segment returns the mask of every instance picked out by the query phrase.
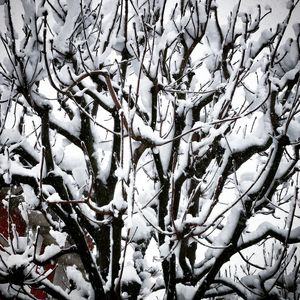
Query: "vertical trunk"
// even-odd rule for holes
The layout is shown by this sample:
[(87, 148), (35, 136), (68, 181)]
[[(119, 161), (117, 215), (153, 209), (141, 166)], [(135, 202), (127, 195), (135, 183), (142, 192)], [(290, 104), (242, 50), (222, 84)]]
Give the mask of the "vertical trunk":
[(111, 236), (112, 240), (111, 243), (112, 247), (111, 252), (112, 250), (111, 257), (111, 275), (110, 294), (113, 300), (114, 299), (120, 299), (120, 295), (118, 293), (115, 288), (115, 282), (118, 277), (120, 268), (120, 264), (119, 263), (121, 255), (121, 231), (123, 227), (124, 223), (122, 219), (122, 215), (121, 215), (113, 219), (112, 226), (112, 231)]

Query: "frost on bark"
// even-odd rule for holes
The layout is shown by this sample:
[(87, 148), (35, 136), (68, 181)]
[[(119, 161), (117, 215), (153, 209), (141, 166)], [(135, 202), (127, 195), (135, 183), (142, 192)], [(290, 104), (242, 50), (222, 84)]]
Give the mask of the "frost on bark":
[[(283, 21), (269, 29), (263, 22), (273, 14), (270, 7), (255, 7), (248, 14), (239, 1), (225, 18), (216, 0), (112, 0), (108, 1), (76, 0), (22, 0), (20, 8), (15, 1), (5, 0), (0, 2), (5, 19), (1, 29), (2, 57), (0, 68), (0, 156), (1, 218), (6, 225), (0, 236), (0, 298), (25, 299), (41, 298), (39, 291), (55, 299), (145, 299), (150, 295), (166, 299), (233, 299), (299, 299), (299, 244), (300, 240), (299, 179), (300, 103), (299, 99), (300, 69), (300, 24), (291, 24), (291, 20), (300, 3), (291, 1), (282, 7)], [(25, 223), (25, 229), (20, 229), (20, 220)]]

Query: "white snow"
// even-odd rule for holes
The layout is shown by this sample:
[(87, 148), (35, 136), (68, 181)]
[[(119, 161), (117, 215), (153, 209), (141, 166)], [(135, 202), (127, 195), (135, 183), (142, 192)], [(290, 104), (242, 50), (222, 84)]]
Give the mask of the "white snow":
[(60, 232), (56, 230), (50, 229), (49, 234), (50, 232), (50, 234), (55, 240), (59, 246), (60, 247), (64, 247), (65, 245), (68, 234), (65, 232)]

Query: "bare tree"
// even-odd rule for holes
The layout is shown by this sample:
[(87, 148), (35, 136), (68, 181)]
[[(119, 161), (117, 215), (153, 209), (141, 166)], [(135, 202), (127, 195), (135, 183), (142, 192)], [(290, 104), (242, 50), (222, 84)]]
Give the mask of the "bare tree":
[[(34, 290), (40, 289), (56, 299), (142, 299), (161, 290), (165, 299), (217, 299), (236, 296), (245, 299), (299, 299), (300, 264), (296, 246), (300, 241), (299, 210), (299, 162), (300, 116), (299, 112), (300, 24), (294, 24), (294, 37), (286, 36), (290, 20), (299, 1), (290, 1), (283, 9), (287, 16), (273, 30), (261, 25), (272, 11), (270, 7), (257, 7), (253, 13), (242, 12), (240, 0), (226, 18), (220, 18), (218, 4), (213, 0), (100, 0), (22, 0), (22, 25), (13, 14), (15, 1), (4, 0), (1, 7), (5, 13), (5, 28), (0, 32), (5, 57), (0, 65), (1, 125), (0, 183), (5, 190), (2, 202), (7, 212), (7, 231), (1, 235), (0, 258), (0, 293), (4, 298), (35, 299)], [(19, 233), (11, 213), (13, 206), (27, 222), (26, 232)], [(43, 222), (52, 238), (42, 247), (43, 234), (37, 220)], [(53, 273), (62, 274), (59, 282), (53, 279)]]

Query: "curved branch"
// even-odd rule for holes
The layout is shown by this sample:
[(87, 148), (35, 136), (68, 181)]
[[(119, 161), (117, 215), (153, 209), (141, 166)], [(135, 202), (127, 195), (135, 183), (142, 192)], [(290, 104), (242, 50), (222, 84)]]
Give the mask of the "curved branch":
[[(279, 228), (275, 225), (268, 222), (264, 222), (253, 232), (245, 234), (241, 237), (237, 245), (237, 250), (239, 251), (241, 250), (249, 247), (256, 244), (265, 239), (269, 236), (274, 238), (278, 240), (284, 244), (288, 235), (288, 230), (281, 229)], [(288, 243), (291, 244), (300, 242), (300, 226), (292, 230), (291, 229), (290, 235), (288, 239)]]

